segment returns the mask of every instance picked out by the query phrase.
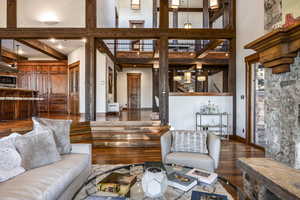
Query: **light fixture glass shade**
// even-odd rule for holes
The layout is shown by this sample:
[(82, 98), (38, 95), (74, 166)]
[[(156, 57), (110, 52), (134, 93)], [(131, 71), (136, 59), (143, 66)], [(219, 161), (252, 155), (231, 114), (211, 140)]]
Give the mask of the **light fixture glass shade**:
[(180, 4), (180, 0), (172, 0), (171, 3), (171, 7), (175, 9), (179, 8)]
[(197, 79), (198, 81), (202, 82), (206, 81), (206, 77), (204, 76), (198, 76)]
[(184, 28), (187, 29), (191, 29), (192, 27), (192, 23), (188, 22), (184, 24)]
[(185, 83), (191, 83), (191, 76), (192, 76), (191, 72), (186, 72), (185, 71), (184, 76)]
[(215, 9), (219, 8), (218, 0), (210, 0), (209, 3), (211, 9)]
[(181, 81), (182, 80), (182, 76), (175, 76), (173, 77), (174, 81)]
[(135, 10), (139, 10), (140, 8), (140, 0), (131, 0), (131, 8)]
[(158, 62), (154, 62), (153, 65), (154, 70), (155, 69), (159, 69), (159, 63)]

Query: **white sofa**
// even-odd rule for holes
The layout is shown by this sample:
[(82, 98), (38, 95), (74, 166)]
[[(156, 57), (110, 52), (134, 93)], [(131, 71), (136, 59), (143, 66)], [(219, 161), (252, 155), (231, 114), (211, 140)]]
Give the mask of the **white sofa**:
[(72, 144), (72, 153), (67, 155), (62, 155), (61, 160), (55, 163), (38, 168), (30, 170), (12, 179), (2, 183), (0, 183), (0, 200), (5, 200), (71, 200), (74, 195), (87, 179), (91, 172), (91, 144)]

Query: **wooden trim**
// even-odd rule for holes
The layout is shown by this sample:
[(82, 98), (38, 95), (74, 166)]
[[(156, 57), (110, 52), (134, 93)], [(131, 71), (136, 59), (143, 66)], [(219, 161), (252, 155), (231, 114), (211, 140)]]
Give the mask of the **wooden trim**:
[(17, 59), (24, 60), (28, 60), (28, 58), (24, 56), (16, 55), (18, 54), (2, 49), (1, 50), (1, 54), (2, 56), (12, 60), (19, 60)]
[(117, 64), (117, 60), (116, 58), (107, 46), (103, 40), (97, 39), (96, 40), (96, 48), (102, 53), (104, 53), (115, 63), (113, 64)]
[(29, 60), (27, 61), (20, 61), (18, 62), (18, 66), (38, 66), (36, 67), (41, 66), (67, 66), (67, 62), (66, 60), (64, 61), (60, 61), (44, 60), (35, 60), (31, 61)]
[(228, 79), (228, 91), (233, 94), (233, 114), (232, 112), (233, 120), (233, 132), (234, 136), (236, 133), (237, 115), (237, 104), (236, 85), (236, 39), (232, 39), (231, 41), (230, 39), (230, 56), (229, 60)]
[(206, 56), (206, 53), (207, 55), (209, 51), (214, 49), (220, 45), (220, 44), (224, 42), (224, 40), (222, 39), (215, 39), (217, 40), (212, 40), (208, 43), (205, 46), (205, 47), (200, 50), (201, 51), (196, 52), (195, 58), (201, 57), (202, 56)]
[(77, 61), (73, 63), (68, 65), (69, 70), (70, 69), (80, 66), (80, 61)]
[[(169, 8), (168, 11), (171, 12), (199, 12), (197, 13), (203, 12), (203, 8), (187, 8), (181, 7), (179, 8)], [(160, 10), (160, 8), (157, 8), (157, 12), (161, 11)]]
[(175, 93), (173, 92), (168, 95), (170, 96), (233, 96), (232, 93), (219, 93), (203, 92), (197, 92), (181, 93), (177, 92)]
[(17, 0), (7, 0), (7, 28), (16, 28), (17, 26)]
[(18, 39), (17, 41), (29, 47), (47, 55), (58, 60), (67, 60), (67, 55), (64, 54), (60, 52), (46, 44), (38, 40), (26, 40)]

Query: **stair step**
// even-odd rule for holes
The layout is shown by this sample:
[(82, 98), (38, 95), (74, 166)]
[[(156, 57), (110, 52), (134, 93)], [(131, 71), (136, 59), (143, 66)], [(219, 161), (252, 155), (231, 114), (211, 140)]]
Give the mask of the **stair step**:
[(121, 140), (93, 140), (93, 147), (160, 147), (160, 140), (123, 140), (119, 139)]
[(90, 126), (93, 127), (99, 127), (97, 126), (108, 127), (125, 126), (129, 127), (136, 126), (134, 127), (141, 126), (160, 126), (161, 124), (161, 122), (159, 121), (92, 121), (91, 123), (90, 121)]

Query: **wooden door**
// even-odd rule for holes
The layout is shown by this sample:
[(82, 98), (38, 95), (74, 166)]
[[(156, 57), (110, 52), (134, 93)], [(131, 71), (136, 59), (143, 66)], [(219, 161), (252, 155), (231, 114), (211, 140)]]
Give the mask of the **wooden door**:
[(68, 76), (69, 84), (69, 113), (72, 114), (76, 115), (79, 114), (79, 67), (80, 63), (78, 62), (75, 63), (70, 65), (69, 66), (69, 73), (68, 71), (69, 78)]
[(128, 73), (127, 76), (127, 95), (128, 109), (140, 109), (141, 95), (141, 74), (137, 73)]

